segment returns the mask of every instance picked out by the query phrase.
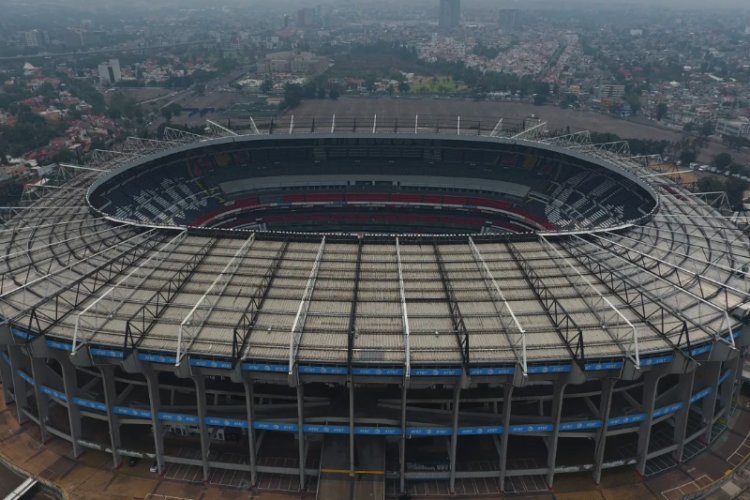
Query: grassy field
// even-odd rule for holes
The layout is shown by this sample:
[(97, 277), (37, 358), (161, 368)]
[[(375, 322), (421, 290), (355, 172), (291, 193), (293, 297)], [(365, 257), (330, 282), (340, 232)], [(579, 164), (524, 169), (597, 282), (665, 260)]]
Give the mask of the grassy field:
[(467, 90), (466, 85), (460, 82), (456, 82), (450, 77), (426, 77), (413, 82), (411, 85), (411, 92), (419, 94), (451, 93), (460, 92)]

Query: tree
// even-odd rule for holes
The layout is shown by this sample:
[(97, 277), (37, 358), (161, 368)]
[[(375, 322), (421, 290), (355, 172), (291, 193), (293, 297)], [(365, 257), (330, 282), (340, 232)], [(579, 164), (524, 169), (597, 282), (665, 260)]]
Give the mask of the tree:
[(337, 87), (332, 87), (329, 92), (329, 98), (333, 100), (337, 100), (340, 96), (340, 92)]
[(729, 167), (732, 162), (732, 157), (729, 153), (724, 152), (717, 154), (714, 158), (713, 162), (713, 166), (720, 170), (725, 170)]
[(707, 137), (714, 133), (714, 123), (710, 121), (706, 121), (701, 125), (700, 130), (700, 134), (705, 137)]
[(291, 109), (297, 107), (301, 103), (303, 95), (303, 89), (301, 85), (297, 84), (293, 84), (287, 83), (284, 87), (284, 98), (283, 103), (281, 107)]
[(679, 157), (682, 165), (688, 165), (691, 163), (695, 162), (697, 156), (695, 150), (684, 150), (680, 153)]
[(742, 204), (745, 190), (748, 188), (748, 183), (742, 180), (736, 179), (731, 179), (727, 178), (725, 182), (725, 190), (730, 204), (734, 210), (738, 210), (742, 208)]
[(273, 82), (271, 79), (267, 79), (262, 82), (262, 83), (260, 87), (261, 92), (266, 93), (270, 93), (273, 89)]
[(641, 99), (639, 94), (635, 93), (631, 93), (624, 96), (623, 100), (629, 104), (631, 108), (632, 113), (635, 114), (640, 110), (641, 106)]
[(533, 95), (535, 105), (544, 105), (547, 101), (550, 91), (550, 87), (548, 83), (544, 82), (540, 82), (533, 85), (534, 97)]
[(410, 86), (408, 82), (404, 80), (399, 83), (399, 91), (401, 94), (405, 94), (409, 92), (410, 90)]
[(51, 161), (57, 163), (63, 163), (72, 161), (75, 159), (75, 155), (72, 150), (67, 149), (63, 149), (56, 154), (51, 158)]
[(161, 109), (161, 113), (164, 118), (166, 122), (170, 122), (172, 118), (172, 112), (170, 108), (166, 107)]
[(666, 103), (659, 103), (657, 106), (656, 115), (656, 119), (659, 121), (667, 117), (668, 107)]
[(697, 192), (712, 192), (723, 191), (725, 188), (725, 184), (717, 177), (708, 175), (700, 178), (697, 182)]

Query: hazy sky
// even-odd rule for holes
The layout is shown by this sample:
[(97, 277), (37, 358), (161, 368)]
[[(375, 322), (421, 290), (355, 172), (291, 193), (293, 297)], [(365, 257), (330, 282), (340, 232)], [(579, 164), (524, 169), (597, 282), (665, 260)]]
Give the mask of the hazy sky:
[[(708, 3), (704, 0), (568, 0), (562, 2), (557, 0), (461, 0), (466, 6), (497, 6), (511, 4), (521, 7), (527, 6), (536, 8), (543, 7), (550, 7), (556, 9), (572, 4), (593, 6), (610, 7), (634, 5), (645, 7), (658, 7), (662, 6), (679, 7), (686, 6), (712, 8), (717, 6), (738, 8), (744, 11), (750, 10), (750, 0), (712, 0)], [(130, 0), (126, 2), (119, 0), (0, 0), (0, 4), (10, 4), (45, 7), (58, 6), (74, 6), (80, 8), (95, 8), (102, 5), (116, 5), (153, 6), (180, 5), (188, 6), (199, 5), (205, 6), (226, 4), (226, 5), (262, 8), (269, 5), (268, 0), (212, 0), (208, 3), (203, 0)], [(329, 4), (352, 4), (363, 3), (372, 4), (373, 0), (273, 0), (272, 4), (293, 6), (306, 5)], [(427, 5), (432, 4), (437, 4), (439, 0), (405, 0), (410, 3)], [(404, 0), (378, 0), (382, 3), (404, 3)]]

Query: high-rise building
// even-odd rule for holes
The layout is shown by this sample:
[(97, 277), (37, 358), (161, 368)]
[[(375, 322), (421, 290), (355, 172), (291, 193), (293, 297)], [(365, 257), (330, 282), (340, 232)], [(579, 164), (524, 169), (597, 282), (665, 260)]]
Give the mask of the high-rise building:
[(102, 84), (113, 84), (120, 81), (122, 79), (120, 65), (118, 59), (111, 59), (107, 62), (103, 63), (98, 66), (99, 77)]
[(461, 17), (460, 0), (440, 0), (440, 10), (439, 25), (441, 28), (448, 29), (458, 27), (460, 23)]
[(34, 29), (32, 30), (23, 32), (23, 43), (26, 47), (31, 48), (38, 48), (43, 46), (48, 43), (48, 36), (46, 32), (38, 29)]
[(518, 15), (519, 13), (518, 9), (500, 9), (498, 13), (498, 25), (502, 30), (507, 31), (512, 31), (517, 29), (518, 21)]

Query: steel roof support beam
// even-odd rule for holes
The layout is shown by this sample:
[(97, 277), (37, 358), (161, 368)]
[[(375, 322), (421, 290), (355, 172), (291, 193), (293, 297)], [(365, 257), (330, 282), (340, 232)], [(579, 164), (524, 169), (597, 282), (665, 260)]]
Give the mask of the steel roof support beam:
[(348, 329), (347, 362), (348, 371), (350, 378), (352, 374), (353, 352), (355, 339), (357, 335), (356, 330), (356, 324), (359, 288), (360, 283), (361, 265), (362, 250), (363, 244), (361, 238), (358, 242), (358, 246), (355, 271), (354, 284), (352, 295), (352, 304), (350, 310)]
[(319, 270), (327, 238), (323, 237), (320, 244), (308, 278), (307, 283), (300, 302), (290, 334), (288, 373), (290, 377), (294, 374), (294, 368), (296, 364), (300, 344), (304, 330), (304, 326), (309, 309)]
[[(705, 259), (710, 259), (712, 250), (718, 253), (719, 249), (712, 249), (711, 245), (702, 245), (688, 239), (690, 235), (687, 229), (682, 225), (683, 230), (674, 230), (661, 227), (657, 228), (650, 226), (635, 225), (632, 227), (640, 229), (639, 235), (644, 237), (648, 236), (656, 242), (658, 240), (660, 233), (667, 233), (673, 236), (672, 247), (676, 244), (684, 248), (686, 252), (696, 249), (701, 251)], [(727, 248), (712, 262), (717, 262), (722, 259), (726, 258), (727, 260), (734, 261), (741, 257), (733, 252), (735, 240), (729, 241), (724, 233), (724, 229), (716, 232), (726, 238), (718, 242), (722, 246)], [(618, 235), (618, 236), (640, 242), (644, 240), (638, 240), (633, 236)], [(679, 255), (684, 258), (687, 254), (683, 253)], [(649, 243), (650, 246), (657, 248), (654, 244)], [(750, 255), (745, 257), (750, 259)], [(712, 238), (707, 235), (706, 238)], [(735, 269), (734, 271), (740, 272)]]
[(213, 247), (217, 240), (212, 240), (207, 243), (167, 280), (163, 284), (157, 291), (153, 293), (127, 321), (123, 343), (124, 350), (131, 350), (137, 348), (156, 323), (158, 319), (189, 279), (208, 253)]
[[(74, 329), (73, 345), (77, 345), (77, 340), (81, 334), (83, 329), (87, 329), (91, 334), (81, 341), (86, 344), (99, 332), (100, 328), (118, 312), (124, 303), (130, 299), (161, 264), (168, 258), (187, 236), (187, 231), (183, 230), (176, 236), (168, 241), (132, 270), (115, 284), (100, 295), (84, 309), (77, 314)], [(140, 273), (147, 266), (151, 266), (151, 270), (146, 273)], [(86, 319), (87, 315), (92, 316), (91, 320)]]
[[(748, 272), (720, 264), (720, 260), (729, 258), (734, 259), (728, 252), (724, 252), (713, 260), (705, 260), (711, 257), (710, 253), (707, 255), (705, 251), (707, 248), (695, 245), (698, 248), (703, 249), (705, 258), (698, 257), (685, 253), (674, 250), (670, 250), (669, 255), (673, 255), (681, 257), (683, 261), (690, 260), (695, 262), (702, 266), (705, 272), (710, 269), (715, 269), (719, 273), (725, 272), (726, 276), (720, 276), (716, 279), (722, 279), (726, 278), (727, 282), (732, 276), (746, 276)], [(626, 235), (616, 235), (623, 239), (632, 241), (637, 245), (644, 244), (656, 250), (664, 250), (664, 249), (644, 240), (639, 240)], [(683, 241), (682, 245), (690, 249), (691, 245)], [(672, 231), (664, 231), (674, 234)], [(709, 252), (712, 250), (708, 248)]]
[(602, 153), (611, 159), (612, 156), (616, 157), (621, 160), (623, 160), (630, 156), (630, 149), (628, 141), (612, 141), (614, 142), (582, 144), (570, 147), (571, 150), (590, 153)]
[(498, 137), (499, 133), (502, 131), (503, 123), (503, 118), (500, 118), (497, 122), (493, 129), (488, 136), (493, 137)]
[(465, 374), (468, 375), (469, 371), (470, 355), (470, 345), (469, 334), (466, 328), (464, 320), (453, 288), (448, 277), (439, 247), (436, 242), (433, 242), (433, 248), (436, 258), (439, 273), (445, 294), (449, 305), (454, 333), (456, 337), (458, 347), (462, 358), (462, 362)]
[[(39, 321), (40, 316), (49, 322), (48, 326), (36, 333), (45, 333), (47, 329), (61, 319), (69, 314), (82, 302), (88, 297), (94, 295), (114, 277), (130, 266), (150, 250), (158, 241), (150, 238), (156, 233), (153, 229), (143, 233), (137, 234), (112, 246), (91, 255), (82, 260), (29, 282), (0, 296), (0, 300), (13, 305), (12, 295), (19, 291), (28, 289), (37, 283), (44, 282), (44, 291), (31, 290), (41, 298), (29, 307), (26, 302), (18, 306), (21, 311), (15, 315), (11, 321), (15, 323), (32, 311), (30, 318), (36, 317), (37, 323), (37, 328), (41, 328)], [(119, 250), (113, 257), (85, 272), (79, 278), (59, 285), (53, 282), (52, 278), (61, 271), (74, 269), (94, 259), (102, 256), (112, 249), (128, 245), (124, 250)], [(37, 308), (50, 301), (55, 301), (55, 318), (38, 312)], [(65, 312), (60, 311), (57, 303), (61, 300), (72, 307)], [(62, 296), (65, 292), (76, 289), (74, 300)], [(56, 289), (50, 290), (50, 284), (55, 284)]]
[(75, 171), (86, 171), (97, 172), (102, 173), (100, 172), (105, 172), (108, 170), (85, 166), (77, 165), (66, 163), (59, 163), (58, 166), (64, 169), (69, 169)]
[[(585, 267), (599, 278), (600, 282), (606, 286), (609, 290), (630, 306), (631, 310), (645, 322), (670, 345), (676, 349), (683, 347), (683, 339), (688, 347), (691, 345), (687, 323), (699, 328), (703, 327), (683, 313), (681, 305), (677, 300), (673, 305), (669, 305), (669, 300), (673, 299), (677, 293), (687, 293), (672, 283), (646, 271), (650, 275), (670, 288), (672, 294), (662, 294), (649, 290), (641, 269), (633, 275), (635, 279), (623, 273), (622, 268), (615, 269), (574, 245), (570, 245), (565, 248)], [(665, 328), (665, 319), (671, 315), (681, 319), (681, 323), (669, 330)], [(634, 267), (631, 263), (616, 254), (612, 254), (627, 266)], [(679, 333), (677, 342), (673, 341), (671, 337)], [(591, 244), (584, 239), (577, 237), (583, 244)], [(690, 298), (698, 298), (691, 294)]]
[[(7, 249), (9, 252), (15, 246), (24, 249), (11, 253), (7, 253), (3, 259), (6, 263), (6, 269), (2, 274), (0, 289), (0, 295), (5, 291), (5, 281), (6, 277), (12, 280), (14, 276), (18, 275), (21, 270), (28, 270), (32, 267), (38, 270), (42, 264), (55, 260), (59, 258), (58, 254), (53, 253), (47, 257), (36, 261), (31, 258), (31, 255), (41, 251), (65, 245), (68, 247), (68, 251), (71, 252), (87, 247), (88, 243), (84, 238), (93, 235), (100, 235), (112, 231), (112, 226), (107, 226), (104, 230), (94, 232), (89, 235), (79, 235), (68, 239), (58, 240), (53, 243), (31, 247), (34, 234), (29, 235), (27, 239), (21, 240), (15, 239), (15, 235), (8, 244)], [(11, 261), (16, 258), (20, 259), (24, 257), (27, 263), (11, 266)], [(71, 247), (70, 243), (76, 241), (83, 242), (79, 245)]]
[(177, 143), (152, 139), (147, 139), (135, 137), (128, 137), (123, 145), (122, 149), (123, 153), (138, 155), (139, 156), (143, 156), (166, 150), (174, 147), (178, 145)]
[(512, 136), (511, 135), (511, 139), (532, 140), (537, 138), (541, 136), (546, 130), (547, 122), (541, 122)]
[(410, 349), (410, 327), (409, 323), (406, 297), (403, 276), (403, 269), (400, 250), (400, 244), (399, 237), (396, 237), (396, 248), (397, 264), (399, 283), (399, 289), (401, 310), (402, 316), (403, 338), (405, 354), (405, 378), (408, 382), (411, 374)]
[[(719, 289), (724, 290), (724, 297), (728, 310), (729, 306), (728, 295), (730, 291), (734, 294), (746, 298), (750, 298), (750, 294), (700, 274), (677, 265), (649, 255), (639, 251), (633, 248), (629, 248), (602, 236), (594, 234), (592, 237), (609, 244), (608, 250), (620, 255), (630, 262), (650, 271), (655, 268), (655, 273), (661, 277), (669, 276), (674, 273), (677, 277), (677, 284), (682, 288), (688, 287), (689, 282), (694, 280), (698, 284), (701, 299), (705, 301), (720, 293), (719, 290), (714, 294), (707, 294), (704, 288), (704, 281)], [(693, 277), (687, 282), (683, 283), (680, 277), (680, 271)], [(650, 268), (646, 266), (646, 261), (652, 261), (656, 264)], [(616, 252), (612, 250), (613, 246), (623, 250), (621, 252)], [(734, 340), (730, 333), (731, 344), (734, 345)], [(727, 327), (731, 332), (731, 324), (727, 323)], [(662, 267), (667, 267), (667, 271), (663, 271)], [(727, 315), (728, 322), (728, 312), (724, 310)], [(604, 244), (599, 246), (604, 248)]]
[(248, 341), (253, 328), (275, 278), (278, 269), (282, 261), (288, 247), (288, 242), (285, 241), (275, 255), (269, 268), (266, 272), (258, 286), (254, 291), (243, 313), (234, 328), (233, 357), (238, 360), (242, 357), (247, 357), (246, 348), (248, 348)]
[(183, 144), (189, 143), (198, 142), (208, 139), (206, 136), (193, 133), (182, 130), (177, 129), (170, 127), (165, 127), (164, 132), (164, 138), (166, 141), (175, 142)]
[[(690, 232), (698, 230), (698, 234), (703, 234), (703, 229), (710, 229), (724, 236), (727, 245), (733, 247), (740, 247), (746, 251), (750, 250), (750, 244), (747, 243), (747, 239), (746, 229), (744, 230), (735, 226), (731, 227), (718, 227), (709, 223), (704, 225), (702, 224), (696, 224), (691, 218), (690, 222), (679, 220), (675, 221), (688, 232), (691, 236), (696, 233)], [(710, 217), (692, 216), (692, 218), (712, 221), (721, 220), (733, 224), (729, 219), (717, 217)], [(675, 217), (685, 217), (676, 215), (657, 213), (653, 218), (662, 218), (668, 220)], [(726, 236), (724, 231), (733, 231), (736, 236), (733, 239)]]
[[(729, 323), (729, 317), (727, 311), (706, 300), (690, 291), (661, 276), (652, 270), (643, 268), (636, 263), (607, 248), (597, 246), (587, 240), (581, 239), (586, 243), (597, 248), (607, 251), (614, 257), (621, 261), (626, 265), (633, 266), (641, 272), (635, 274), (641, 282), (636, 282), (634, 288), (645, 290), (644, 273), (653, 277), (672, 289), (673, 294), (668, 295), (662, 294), (659, 299), (652, 299), (657, 302), (665, 305), (665, 308), (672, 314), (683, 319), (684, 322), (689, 323), (699, 329), (706, 331), (706, 326), (681, 312), (685, 305), (676, 301), (671, 307), (666, 300), (673, 298), (675, 293), (681, 293), (695, 300), (699, 305), (699, 317), (703, 318), (705, 315), (700, 309), (704, 307), (712, 310), (724, 317), (726, 322)], [(718, 341), (721, 337), (721, 331), (711, 331), (710, 334)], [(587, 253), (581, 252), (581, 255), (585, 255), (587, 260), (595, 260)], [(624, 277), (621, 269), (618, 274)]]
[(254, 135), (261, 135), (261, 134), (252, 116), (249, 116), (249, 121), (251, 132)]
[[(582, 299), (588, 304), (591, 311), (599, 320), (601, 326), (610, 336), (626, 357), (631, 360), (636, 368), (640, 368), (640, 358), (638, 344), (638, 333), (636, 327), (583, 275), (577, 267), (541, 234), (540, 240), (548, 250), (555, 254), (561, 260), (573, 271), (574, 277), (567, 277), (580, 294)], [(592, 301), (591, 293), (585, 290), (593, 291), (595, 297)], [(578, 277), (578, 284), (573, 280)], [(628, 333), (619, 332), (624, 329)]]
[(551, 138), (542, 142), (544, 142), (565, 147), (587, 145), (591, 144), (590, 132), (587, 130), (583, 130)]
[(239, 134), (230, 129), (219, 124), (211, 120), (206, 120), (207, 127), (215, 136), (222, 137), (235, 137), (239, 136)]
[(558, 335), (565, 344), (572, 359), (582, 364), (585, 360), (585, 344), (582, 330), (562, 304), (555, 296), (551, 288), (547, 287), (544, 282), (529, 263), (515, 247), (511, 242), (508, 246), (511, 255), (519, 266), (526, 281), (544, 308)]
[[(250, 249), (255, 240), (255, 233), (253, 233), (244, 242), (225, 266), (221, 272), (214, 280), (209, 287), (181, 322), (179, 327), (176, 354), (176, 367), (180, 364), (182, 357), (187, 353), (199, 336), (205, 324), (230, 282), (234, 277), (240, 264)], [(183, 350), (183, 340), (187, 344)]]
[(511, 348), (522, 371), (522, 377), (527, 378), (526, 332), (520, 324), (516, 316), (505, 297), (472, 237), (469, 237), (469, 245), (472, 251), (475, 262), (484, 279), (485, 285), (492, 299), (492, 302), (496, 310), (498, 317)]

